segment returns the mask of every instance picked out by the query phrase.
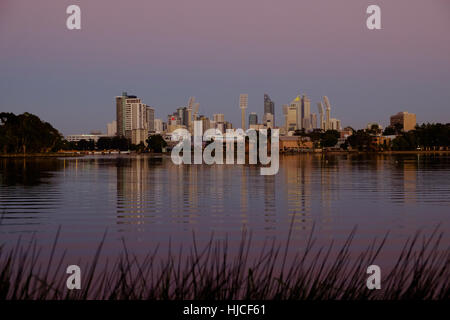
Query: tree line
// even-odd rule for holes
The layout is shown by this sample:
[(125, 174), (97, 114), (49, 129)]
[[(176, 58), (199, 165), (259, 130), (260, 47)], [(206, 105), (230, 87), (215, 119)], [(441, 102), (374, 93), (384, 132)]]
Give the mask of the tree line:
[(441, 148), (441, 147), (446, 148), (450, 147), (450, 123), (446, 124), (437, 123), (433, 124), (429, 123), (414, 127), (416, 129), (405, 132), (398, 126), (385, 128), (382, 136), (395, 135), (397, 136), (388, 143), (380, 145), (375, 144), (373, 141), (375, 135), (380, 133), (373, 128), (361, 130), (353, 131), (353, 135), (349, 136), (345, 144), (344, 148), (350, 146), (354, 149), (362, 151), (375, 151), (386, 150), (401, 151), (424, 150), (433, 150)]
[(46, 122), (40, 120), (40, 118), (27, 112), (19, 115), (3, 112), (0, 115), (0, 152), (5, 153), (43, 153), (56, 151), (62, 148), (63, 144), (63, 136), (53, 126)]
[(60, 132), (47, 122), (43, 121), (37, 116), (27, 112), (19, 115), (12, 113), (0, 112), (0, 153), (8, 154), (23, 153), (41, 153), (56, 152), (62, 150), (93, 151), (96, 150), (119, 150), (124, 151), (129, 150), (161, 152), (163, 148), (168, 145), (161, 135), (154, 135), (149, 137), (147, 141), (147, 147), (142, 143), (138, 145), (133, 145), (130, 140), (123, 137), (101, 137), (96, 143), (92, 140), (82, 140), (75, 142), (70, 142), (64, 139)]

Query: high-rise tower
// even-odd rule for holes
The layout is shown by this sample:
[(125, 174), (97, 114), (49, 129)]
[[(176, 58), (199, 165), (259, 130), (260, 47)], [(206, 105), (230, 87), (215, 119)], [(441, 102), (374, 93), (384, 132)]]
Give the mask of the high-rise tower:
[(326, 115), (325, 130), (331, 130), (331, 124), (330, 120), (331, 106), (329, 100), (327, 96), (325, 96), (323, 97), (326, 108)]
[(239, 98), (239, 106), (241, 110), (241, 126), (243, 130), (247, 130), (246, 129), (245, 122), (246, 124), (245, 117), (245, 111), (248, 106), (248, 94), (241, 94)]
[[(270, 98), (268, 94), (264, 94), (264, 121), (268, 120), (266, 119), (271, 119), (272, 121), (272, 125), (274, 125), (275, 121), (275, 105), (273, 101)], [(268, 116), (270, 114), (273, 116)]]
[(312, 129), (311, 122), (310, 102), (310, 99), (305, 95), (303, 95), (302, 98), (302, 122), (303, 128), (307, 131), (311, 130)]
[(324, 115), (324, 110), (322, 102), (321, 102), (317, 103), (317, 104), (319, 115), (319, 122), (320, 120), (319, 127), (320, 129), (325, 130)]

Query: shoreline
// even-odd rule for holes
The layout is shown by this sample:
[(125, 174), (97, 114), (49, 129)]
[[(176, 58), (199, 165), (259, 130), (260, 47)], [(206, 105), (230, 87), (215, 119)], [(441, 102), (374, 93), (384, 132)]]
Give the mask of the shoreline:
[[(15, 159), (22, 158), (47, 158), (70, 157), (79, 157), (100, 155), (98, 156), (107, 155), (144, 155), (142, 154), (156, 155), (153, 153), (138, 153), (134, 152), (112, 153), (107, 151), (105, 152), (98, 152), (94, 153), (90, 152), (80, 153), (81, 152), (49, 153), (41, 153), (19, 154), (0, 154), (0, 158), (11, 158)], [(415, 150), (393, 151), (355, 151), (335, 150), (330, 151), (314, 152), (313, 151), (295, 152), (280, 152), (280, 155), (290, 155), (313, 154), (372, 154), (376, 155), (383, 154), (387, 155), (398, 154), (418, 154), (416, 155), (425, 154), (450, 154), (450, 150), (421, 150), (419, 151)], [(169, 153), (158, 153), (158, 155), (164, 155)]]

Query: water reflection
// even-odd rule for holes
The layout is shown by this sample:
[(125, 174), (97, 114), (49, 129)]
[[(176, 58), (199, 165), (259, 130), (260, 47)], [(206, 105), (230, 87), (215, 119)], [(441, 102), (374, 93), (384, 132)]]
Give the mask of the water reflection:
[[(355, 224), (361, 226), (367, 236), (378, 235), (387, 229), (404, 230), (448, 221), (450, 185), (450, 155), (396, 155), (307, 154), (280, 156), (280, 172), (274, 176), (261, 176), (258, 167), (247, 165), (174, 165), (169, 157), (131, 156), (115, 156), (55, 159), (0, 159), (0, 211), (4, 217), (0, 229), (3, 238), (10, 233), (36, 232), (45, 234), (59, 225), (67, 227), (87, 242), (103, 233), (106, 228), (129, 239), (165, 240), (170, 236), (180, 239), (191, 238), (191, 232), (239, 234), (244, 228), (252, 230), (261, 238), (286, 235), (292, 222), (296, 237), (305, 234), (315, 225), (325, 237), (346, 236)], [(81, 241), (75, 235), (71, 241)]]

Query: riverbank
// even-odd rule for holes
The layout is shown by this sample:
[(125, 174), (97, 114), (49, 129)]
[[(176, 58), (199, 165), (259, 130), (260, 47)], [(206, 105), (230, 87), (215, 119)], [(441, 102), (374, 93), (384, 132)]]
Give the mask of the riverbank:
[(57, 152), (53, 153), (23, 153), (5, 154), (1, 154), (0, 152), (0, 158), (45, 158), (66, 157), (75, 157), (77, 156), (80, 157), (84, 155), (79, 153), (73, 152), (64, 152), (58, 153), (60, 152)]

